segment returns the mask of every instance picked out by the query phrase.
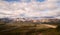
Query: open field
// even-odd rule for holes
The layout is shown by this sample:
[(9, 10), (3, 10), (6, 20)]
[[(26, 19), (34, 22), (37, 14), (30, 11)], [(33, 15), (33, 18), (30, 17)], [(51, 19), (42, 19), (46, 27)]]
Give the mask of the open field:
[(53, 25), (47, 24), (36, 23), (30, 22), (16, 22), (6, 23), (2, 23), (1, 21), (0, 28), (0, 35), (60, 35), (60, 25), (58, 28), (58, 25), (55, 25), (51, 24)]

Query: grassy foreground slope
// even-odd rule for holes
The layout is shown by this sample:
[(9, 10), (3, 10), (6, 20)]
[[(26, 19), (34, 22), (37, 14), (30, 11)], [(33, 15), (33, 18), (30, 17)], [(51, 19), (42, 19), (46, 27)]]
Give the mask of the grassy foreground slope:
[(60, 28), (59, 24), (57, 28), (54, 28), (48, 27), (44, 25), (46, 23), (43, 24), (39, 23), (27, 22), (14, 22), (8, 23), (0, 22), (0, 35), (60, 35)]

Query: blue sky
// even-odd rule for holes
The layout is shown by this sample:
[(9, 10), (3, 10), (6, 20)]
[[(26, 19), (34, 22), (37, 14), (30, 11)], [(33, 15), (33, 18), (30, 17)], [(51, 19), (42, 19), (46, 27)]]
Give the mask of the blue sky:
[[(48, 17), (52, 17), (53, 15), (54, 18), (60, 18), (60, 0), (0, 0), (0, 16), (3, 17), (45, 17), (43, 18)], [(4, 1), (4, 2), (3, 3), (3, 1)], [(5, 3), (5, 1), (6, 1), (6, 2)], [(44, 3), (44, 1), (45, 1), (45, 2)], [(11, 2), (13, 3), (10, 3)], [(27, 3), (28, 2), (30, 3)], [(41, 2), (42, 2), (42, 3), (41, 4)], [(4, 14), (5, 14), (5, 15), (4, 16)], [(58, 17), (56, 17), (56, 16), (57, 16)]]
[(42, 2), (46, 0), (44, 0), (35, 0), (38, 2)]
[(3, 0), (9, 2), (19, 1), (21, 0)]
[[(5, 0), (3, 1), (12, 2), (21, 2), (21, 0)], [(36, 0), (34, 1), (41, 2), (46, 1), (44, 0)], [(30, 2), (32, 0), (27, 0), (24, 2)]]

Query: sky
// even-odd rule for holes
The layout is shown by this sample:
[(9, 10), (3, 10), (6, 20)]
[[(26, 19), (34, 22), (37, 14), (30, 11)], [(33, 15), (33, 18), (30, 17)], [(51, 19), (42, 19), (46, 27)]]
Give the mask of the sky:
[(51, 18), (49, 17), (56, 18), (60, 18), (60, 0), (0, 0), (0, 18), (8, 17), (11, 18), (12, 17), (13, 18), (17, 18), (24, 17), (22, 18), (29, 17), (34, 17), (47, 18), (45, 17)]

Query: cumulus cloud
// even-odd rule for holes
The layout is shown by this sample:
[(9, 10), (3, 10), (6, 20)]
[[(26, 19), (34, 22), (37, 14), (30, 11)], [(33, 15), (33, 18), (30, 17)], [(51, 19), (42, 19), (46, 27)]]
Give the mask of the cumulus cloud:
[(60, 17), (57, 15), (60, 15), (60, 4), (59, 6), (60, 3), (59, 2), (60, 0), (47, 0), (40, 2), (39, 2), (35, 0), (22, 0), (19, 2), (10, 2), (2, 0), (0, 0), (0, 16), (3, 17), (43, 17), (47, 16), (48, 17), (52, 16), (57, 17), (55, 16)]

